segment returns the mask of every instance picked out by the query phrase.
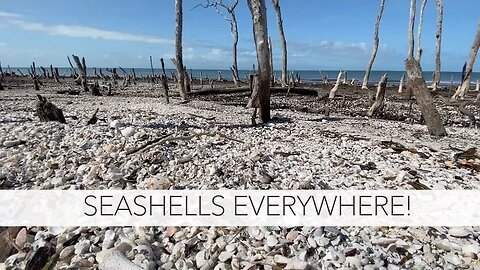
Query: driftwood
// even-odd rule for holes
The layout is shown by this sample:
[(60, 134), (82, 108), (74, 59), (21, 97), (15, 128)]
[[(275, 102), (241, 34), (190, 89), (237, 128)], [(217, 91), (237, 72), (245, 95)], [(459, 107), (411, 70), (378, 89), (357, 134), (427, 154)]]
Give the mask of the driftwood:
[(288, 85), (288, 81), (287, 76), (288, 78), (287, 69), (288, 68), (287, 61), (287, 42), (285, 36), (283, 25), (283, 21), (282, 17), (280, 4), (280, 0), (271, 0), (271, 2), (276, 14), (278, 29), (282, 51), (282, 72), (281, 83), (283, 87), (287, 87)]
[(163, 88), (163, 92), (165, 100), (166, 103), (169, 104), (169, 95), (168, 90), (169, 92), (168, 79), (165, 70), (165, 65), (164, 60), (162, 57), (160, 60), (162, 71), (161, 79)]
[(382, 109), (384, 105), (385, 93), (388, 77), (387, 73), (385, 73), (382, 77), (378, 85), (374, 103), (372, 105), (369, 110), (367, 114), (368, 117), (372, 117), (375, 114), (381, 109)]
[(36, 105), (36, 111), (37, 115), (40, 119), (41, 122), (56, 121), (57, 121), (61, 123), (66, 123), (66, 121), (64, 116), (62, 110), (58, 108), (44, 97), (40, 95), (37, 95), (37, 96), (39, 100)]
[(87, 125), (92, 125), (96, 123), (97, 123), (98, 120), (97, 115), (99, 109), (97, 108), (91, 118), (88, 120)]
[(404, 85), (405, 74), (403, 74), (400, 80), (398, 91), (398, 93), (403, 93)]

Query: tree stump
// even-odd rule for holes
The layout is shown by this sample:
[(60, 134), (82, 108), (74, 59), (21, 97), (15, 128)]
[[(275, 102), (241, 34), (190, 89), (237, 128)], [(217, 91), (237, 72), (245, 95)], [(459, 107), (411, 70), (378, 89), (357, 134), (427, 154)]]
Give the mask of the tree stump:
[(377, 88), (377, 90), (374, 103), (372, 105), (369, 110), (367, 114), (368, 117), (372, 117), (375, 114), (384, 106), (385, 92), (388, 78), (388, 74), (386, 72), (382, 77)]
[(66, 123), (65, 117), (64, 116), (62, 110), (58, 108), (44, 97), (40, 95), (37, 95), (37, 96), (39, 100), (36, 105), (36, 112), (41, 122), (56, 121), (57, 121), (61, 123)]

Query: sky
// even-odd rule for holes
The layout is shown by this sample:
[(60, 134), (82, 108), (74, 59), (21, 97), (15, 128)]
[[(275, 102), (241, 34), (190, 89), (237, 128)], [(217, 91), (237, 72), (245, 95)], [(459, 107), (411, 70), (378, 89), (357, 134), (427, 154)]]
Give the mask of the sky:
[[(149, 67), (149, 55), (154, 56), (156, 68), (159, 57), (167, 59), (174, 57), (175, 17), (175, 0), (141, 0), (129, 1), (107, 0), (84, 0), (75, 2), (55, 0), (0, 0), (0, 60), (3, 66), (21, 67), (29, 66), (33, 60), (38, 65), (68, 66), (66, 56), (73, 54), (84, 56), (89, 67)], [(364, 70), (372, 52), (374, 26), (381, 0), (281, 0), (284, 25), (288, 46), (289, 70)], [(232, 62), (232, 40), (229, 23), (213, 9), (194, 8), (207, 0), (184, 0), (184, 62), (188, 69), (228, 69)], [(444, 0), (444, 18), (442, 48), (442, 71), (460, 71), (469, 54), (480, 19), (480, 0)], [(380, 45), (373, 70), (403, 70), (408, 48), (408, 27), (410, 0), (387, 0), (380, 27)], [(256, 61), (251, 18), (246, 0), (241, 0), (236, 10), (239, 23), (239, 69), (249, 69)], [(423, 70), (434, 70), (435, 52), (436, 11), (435, 0), (428, 0), (425, 12), (422, 40), (423, 53), (422, 66)], [(275, 70), (281, 68), (281, 52), (275, 14), (271, 6), (270, 0), (266, 0), (269, 34), (272, 38)], [(475, 66), (475, 72), (480, 70), (479, 59)], [(174, 67), (170, 61), (166, 61), (167, 67)], [(418, 17), (421, 0), (417, 2)]]

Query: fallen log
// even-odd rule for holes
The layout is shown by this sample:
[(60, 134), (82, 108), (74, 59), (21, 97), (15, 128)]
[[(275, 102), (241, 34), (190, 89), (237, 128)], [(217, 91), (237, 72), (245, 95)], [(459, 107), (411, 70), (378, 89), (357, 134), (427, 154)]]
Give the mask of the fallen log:
[(384, 104), (386, 86), (388, 78), (388, 76), (386, 72), (382, 77), (378, 85), (376, 94), (375, 99), (375, 101), (370, 108), (367, 114), (368, 117), (371, 117), (376, 113), (383, 108)]
[(37, 95), (37, 96), (39, 100), (36, 105), (36, 109), (37, 115), (40, 119), (41, 122), (56, 121), (60, 122), (61, 123), (66, 123), (65, 117), (64, 116), (62, 110), (58, 108), (44, 97), (40, 95)]
[[(193, 96), (197, 95), (198, 96), (206, 95), (223, 94), (228, 94), (248, 92), (250, 91), (250, 87), (246, 86), (247, 87), (225, 88), (220, 88), (206, 89), (198, 90), (190, 92)], [(323, 89), (307, 88), (290, 88), (290, 92), (288, 87), (271, 87), (271, 93), (289, 93), (301, 95), (315, 96), (319, 96)]]

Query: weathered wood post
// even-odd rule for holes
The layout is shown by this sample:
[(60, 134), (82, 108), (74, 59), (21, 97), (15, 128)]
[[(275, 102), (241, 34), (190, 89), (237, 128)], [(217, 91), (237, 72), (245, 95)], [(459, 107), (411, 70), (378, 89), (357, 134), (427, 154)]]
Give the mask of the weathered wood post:
[(185, 76), (183, 60), (182, 40), (183, 30), (183, 0), (175, 0), (176, 12), (176, 36), (175, 40), (176, 56), (175, 60), (178, 77), (178, 84), (181, 98), (185, 101), (188, 97), (185, 87)]
[(281, 47), (282, 49), (282, 72), (281, 83), (283, 87), (289, 86), (288, 85), (288, 70), (287, 49), (287, 43), (284, 31), (282, 14), (281, 13), (280, 0), (271, 0), (272, 5), (274, 8), (276, 15), (279, 34)]
[(385, 92), (388, 78), (388, 74), (386, 73), (385, 73), (380, 80), (378, 85), (374, 103), (372, 105), (367, 113), (367, 117), (371, 117), (384, 107)]

